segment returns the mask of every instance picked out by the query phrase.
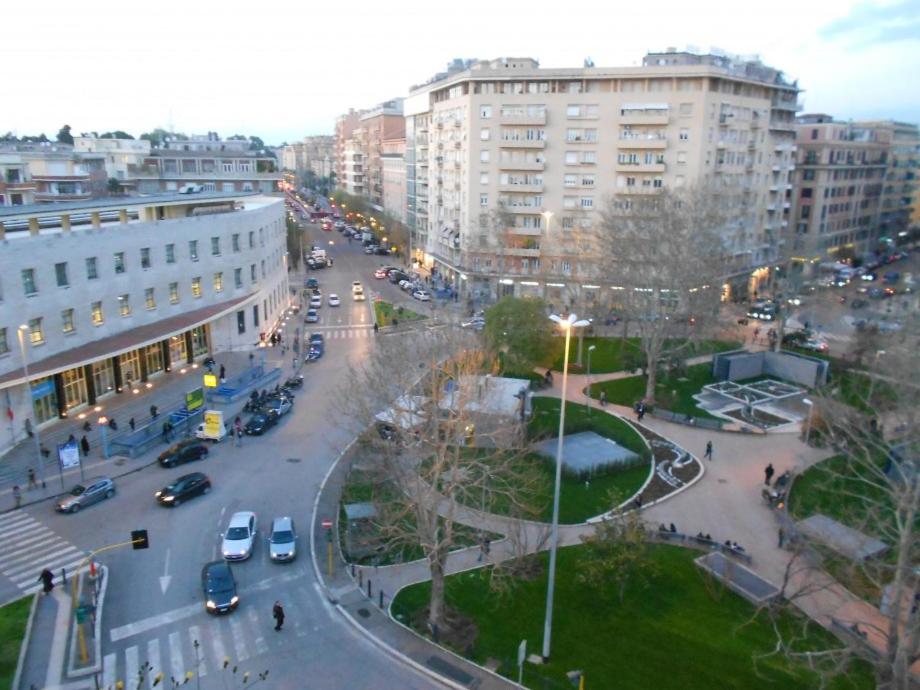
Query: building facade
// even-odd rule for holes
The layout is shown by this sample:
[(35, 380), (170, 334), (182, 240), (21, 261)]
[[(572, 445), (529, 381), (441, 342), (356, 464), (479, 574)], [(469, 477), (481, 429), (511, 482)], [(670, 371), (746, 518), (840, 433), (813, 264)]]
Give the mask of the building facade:
[(383, 210), (398, 221), (405, 224), (407, 220), (406, 213), (407, 188), (406, 183), (406, 162), (405, 158), (406, 144), (405, 138), (386, 139), (382, 143), (382, 150), (380, 155), (382, 171), (382, 202)]
[(346, 145), (352, 138), (354, 130), (359, 127), (360, 117), (363, 113), (350, 108), (348, 113), (341, 115), (336, 118), (334, 135), (334, 169), (337, 182), (341, 185), (346, 175), (346, 162), (347, 156), (346, 149)]
[(277, 197), (215, 193), (205, 193), (14, 207), (0, 208), (0, 237), (5, 243), (5, 270), (0, 287), (0, 392), (11, 423), (0, 428), (0, 447), (7, 448), (25, 436), (25, 419), (35, 426), (80, 412), (111, 395), (154, 384), (157, 375), (217, 350), (248, 349), (263, 341), (282, 320), (289, 298), (283, 199)]
[(410, 204), (417, 246), (425, 246), (423, 262), (435, 266), (468, 299), (487, 301), (506, 294), (543, 296), (554, 304), (599, 304), (612, 286), (579, 251), (578, 233), (594, 226), (608, 197), (623, 202), (666, 189), (701, 184), (716, 186), (733, 219), (723, 238), (731, 257), (724, 274), (727, 295), (740, 298), (758, 289), (779, 257), (791, 205), (790, 173), (794, 166), (794, 123), (798, 89), (774, 69), (753, 61), (669, 51), (647, 55), (641, 67), (615, 68), (541, 69), (532, 58), (479, 61), (413, 89), (406, 102), (407, 146), (414, 150), (414, 169), (406, 174), (414, 183), (414, 204)]
[(910, 236), (912, 209), (918, 186), (917, 176), (920, 172), (920, 133), (916, 124), (888, 121), (864, 121), (857, 123), (862, 126), (874, 128), (888, 148), (888, 165), (885, 175), (885, 183), (882, 193), (878, 235), (879, 242), (891, 246), (901, 245)]

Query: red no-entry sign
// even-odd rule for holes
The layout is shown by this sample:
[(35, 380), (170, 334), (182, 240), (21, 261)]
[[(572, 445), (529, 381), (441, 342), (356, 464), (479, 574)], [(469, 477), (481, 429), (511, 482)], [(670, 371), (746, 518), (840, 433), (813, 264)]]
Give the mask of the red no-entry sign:
[(327, 529), (331, 529), (333, 524), (331, 520), (329, 519), (324, 519), (321, 524), (323, 528)]

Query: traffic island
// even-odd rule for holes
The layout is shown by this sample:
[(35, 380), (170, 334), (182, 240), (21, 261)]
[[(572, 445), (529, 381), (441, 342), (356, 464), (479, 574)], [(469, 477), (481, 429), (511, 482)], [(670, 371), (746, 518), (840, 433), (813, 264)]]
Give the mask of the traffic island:
[(104, 566), (95, 566), (88, 570), (82, 570), (74, 575), (75, 581), (72, 587), (72, 592), (68, 646), (67, 676), (72, 679), (81, 678), (101, 672), (102, 668), (101, 644), (102, 640), (102, 610), (106, 592), (108, 577), (108, 569)]

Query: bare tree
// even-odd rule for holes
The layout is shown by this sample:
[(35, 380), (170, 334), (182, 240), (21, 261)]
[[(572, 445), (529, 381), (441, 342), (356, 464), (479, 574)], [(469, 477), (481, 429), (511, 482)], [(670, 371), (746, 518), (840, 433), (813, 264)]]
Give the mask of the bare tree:
[(613, 197), (609, 201), (596, 228), (583, 234), (589, 250), (596, 258), (597, 277), (613, 288), (623, 312), (623, 317), (640, 340), (647, 371), (646, 400), (654, 402), (658, 363), (689, 349), (694, 340), (714, 331), (719, 315), (720, 288), (724, 253), (720, 230), (725, 218), (717, 197), (703, 189), (689, 188), (674, 191), (664, 190), (658, 194)]
[(429, 624), (445, 631), (451, 627), (445, 610), (444, 583), (450, 551), (469, 539), (470, 531), (462, 525), (477, 522), (476, 515), (496, 511), (522, 518), (536, 515), (535, 499), (541, 495), (542, 477), (532, 463), (523, 462), (524, 422), (522, 414), (494, 416), (489, 410), (497, 403), (499, 387), (492, 378), (493, 363), (469, 335), (460, 331), (418, 332), (412, 339), (381, 338), (365, 362), (354, 369), (352, 379), (338, 405), (344, 417), (370, 429), (363, 436), (378, 475), (386, 480), (389, 489), (376, 495), (379, 522), (389, 547), (407, 544), (422, 548), (433, 583), (428, 614)]
[[(917, 372), (920, 358), (914, 345), (889, 341), (882, 356), (869, 359), (865, 375), (849, 387), (844, 405), (841, 389), (833, 386), (817, 400), (817, 437), (839, 451), (829, 463), (809, 497), (812, 503), (832, 513), (831, 517), (864, 534), (879, 539), (889, 547), (889, 553), (877, 558), (853, 558), (829, 551), (825, 545), (797, 534), (796, 553), (787, 568), (783, 584), (785, 599), (804, 609), (820, 612), (820, 600), (828, 601), (828, 591), (853, 593), (865, 600), (846, 607), (837, 626), (848, 643), (810, 658), (811, 663), (821, 659), (826, 676), (838, 672), (854, 655), (867, 659), (874, 670), (877, 687), (898, 690), (914, 687), (920, 673), (920, 470), (920, 385), (905, 372)], [(777, 625), (778, 650), (800, 658), (808, 656), (797, 650), (788, 630)], [(793, 487), (793, 501), (806, 500), (797, 494)], [(820, 465), (810, 472), (823, 472)]]

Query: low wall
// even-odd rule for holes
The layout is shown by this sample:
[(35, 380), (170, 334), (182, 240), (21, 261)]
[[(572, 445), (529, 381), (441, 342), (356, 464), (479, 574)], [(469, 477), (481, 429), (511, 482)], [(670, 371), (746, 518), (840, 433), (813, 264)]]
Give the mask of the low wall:
[(714, 354), (713, 363), (713, 374), (716, 379), (734, 381), (754, 378), (762, 376), (770, 376), (811, 388), (818, 388), (826, 383), (830, 363), (816, 357), (783, 351), (779, 352), (765, 351), (754, 352), (740, 351)]

